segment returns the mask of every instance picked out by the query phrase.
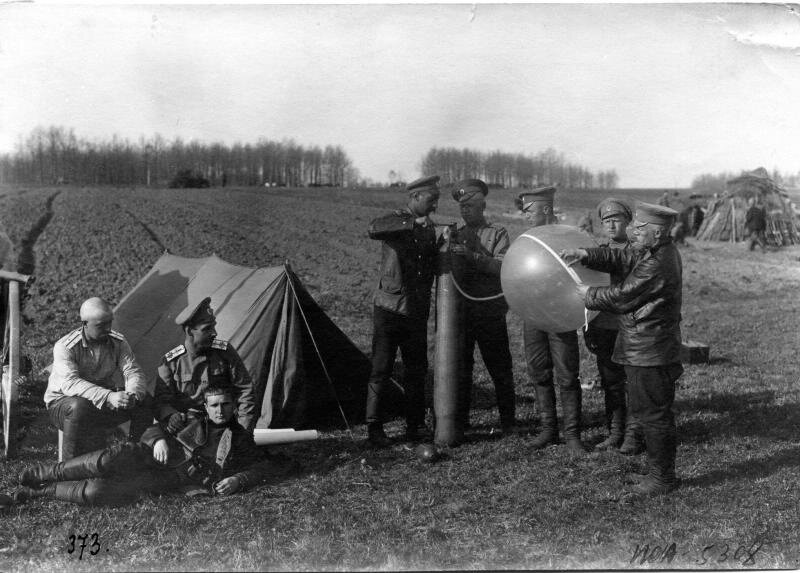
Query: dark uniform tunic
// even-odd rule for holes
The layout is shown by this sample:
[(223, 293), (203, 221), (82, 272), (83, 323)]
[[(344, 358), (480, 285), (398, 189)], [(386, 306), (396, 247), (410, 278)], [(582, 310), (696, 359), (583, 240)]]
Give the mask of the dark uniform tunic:
[(155, 413), (157, 421), (165, 423), (172, 414), (180, 412), (192, 415), (203, 411), (203, 392), (207, 386), (212, 385), (232, 389), (234, 399), (237, 405), (237, 415), (239, 423), (250, 432), (254, 429), (256, 419), (255, 396), (251, 377), (235, 349), (227, 341), (215, 339), (210, 347), (192, 355), (183, 344), (166, 353), (158, 368), (155, 386)]
[[(512, 365), (506, 320), (507, 304), (504, 297), (487, 301), (475, 301), (463, 298), (464, 317), (463, 328), (465, 341), (463, 351), (459, 389), (459, 420), (463, 427), (468, 427), (474, 360), (474, 350), (476, 343), (495, 386), (501, 422), (504, 427), (513, 426), (515, 417), (515, 402)], [(503, 258), (510, 245), (508, 233), (504, 227), (484, 221), (478, 226), (460, 225), (457, 230), (455, 242), (463, 244), (473, 252), (473, 256), (465, 261), (456, 279), (466, 294), (474, 298), (492, 297), (503, 291), (500, 282), (500, 271)]]
[(382, 241), (380, 276), (374, 296), (374, 323), (372, 353), (372, 369), (367, 393), (366, 420), (368, 424), (382, 423), (381, 403), (391, 376), (398, 347), (402, 356), (406, 394), (406, 416), (408, 427), (416, 427), (424, 423), (424, 382), (428, 366), (427, 353), (427, 321), (430, 309), (431, 290), (435, 274), (437, 249), (435, 232), (432, 224), (423, 227), (414, 223), (416, 216), (406, 208), (375, 219), (369, 226), (369, 238)]

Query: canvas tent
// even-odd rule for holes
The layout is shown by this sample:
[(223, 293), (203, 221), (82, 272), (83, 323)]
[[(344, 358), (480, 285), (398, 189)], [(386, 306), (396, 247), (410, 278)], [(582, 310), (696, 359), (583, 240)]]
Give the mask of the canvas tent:
[(727, 182), (725, 191), (721, 196), (710, 201), (703, 222), (696, 236), (700, 240), (729, 241), (734, 242), (746, 240), (745, 217), (748, 207), (748, 200), (754, 197), (760, 200), (765, 209), (767, 221), (767, 227), (765, 235), (767, 242), (776, 246), (800, 243), (800, 232), (798, 231), (797, 220), (787, 195), (769, 176), (765, 168), (758, 168), (752, 172), (744, 174)]
[(183, 342), (183, 332), (174, 322), (176, 316), (186, 307), (210, 295), (217, 320), (218, 338), (227, 340), (235, 346), (254, 380), (260, 413), (256, 428), (317, 427), (355, 420), (363, 415), (370, 361), (331, 320), (314, 301), (289, 266), (266, 268), (249, 268), (230, 264), (215, 256), (197, 259), (164, 254), (115, 309), (115, 328), (126, 336), (141, 366), (151, 381), (151, 390), (157, 366), (165, 353)]

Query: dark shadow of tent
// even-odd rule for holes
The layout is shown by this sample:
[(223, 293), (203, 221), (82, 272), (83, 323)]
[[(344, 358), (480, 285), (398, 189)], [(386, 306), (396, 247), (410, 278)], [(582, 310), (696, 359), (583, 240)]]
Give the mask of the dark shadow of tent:
[(130, 293), (123, 298), (115, 310), (115, 327), (127, 337), (140, 364), (151, 381), (151, 392), (157, 367), (165, 353), (183, 342), (183, 333), (173, 320), (183, 309), (210, 295), (217, 320), (218, 338), (227, 340), (236, 348), (254, 380), (260, 413), (257, 428), (321, 428), (359, 422), (363, 417), (370, 361), (318, 306), (288, 265), (268, 268), (250, 268), (230, 264), (215, 256), (195, 260), (165, 253)]

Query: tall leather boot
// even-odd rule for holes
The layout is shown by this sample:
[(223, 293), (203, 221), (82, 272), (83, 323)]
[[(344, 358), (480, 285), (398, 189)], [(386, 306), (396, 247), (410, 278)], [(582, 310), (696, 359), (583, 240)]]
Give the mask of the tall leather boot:
[(36, 498), (43, 497), (54, 497), (55, 495), (56, 484), (52, 483), (44, 487), (36, 488), (22, 486), (16, 489), (13, 494), (13, 498), (14, 504), (19, 505)]
[(619, 452), (624, 455), (638, 455), (644, 451), (643, 437), (641, 424), (629, 411), (625, 423), (625, 432), (623, 442), (620, 447)]
[(98, 450), (75, 457), (66, 461), (50, 464), (38, 464), (21, 472), (19, 476), (19, 483), (24, 486), (35, 486), (45, 483), (76, 480), (95, 477), (99, 477), (103, 474), (102, 457), (107, 454), (107, 450)]
[(647, 478), (642, 480), (634, 489), (635, 493), (654, 495), (668, 493), (676, 489), (678, 484), (675, 473), (675, 461), (677, 441), (675, 430), (671, 429), (666, 431), (647, 430), (645, 434), (649, 471)]
[(607, 438), (596, 446), (597, 450), (617, 449), (624, 441), (626, 412), (624, 388), (619, 385), (614, 385), (605, 389), (605, 408), (608, 426), (609, 434)]
[(582, 399), (580, 386), (576, 389), (568, 389), (561, 388), (560, 392), (561, 398), (563, 418), (565, 444), (570, 451), (583, 454), (587, 453), (587, 448), (580, 439), (581, 427), (581, 413)]
[(554, 386), (542, 386), (536, 385), (535, 390), (536, 400), (538, 407), (540, 418), (541, 430), (534, 439), (530, 445), (535, 449), (541, 449), (558, 443), (558, 432), (555, 391)]

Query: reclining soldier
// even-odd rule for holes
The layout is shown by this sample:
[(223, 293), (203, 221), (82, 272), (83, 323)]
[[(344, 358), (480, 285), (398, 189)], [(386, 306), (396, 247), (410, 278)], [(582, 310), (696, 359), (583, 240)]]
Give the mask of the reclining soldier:
[(252, 379), (235, 348), (226, 341), (216, 338), (216, 319), (210, 306), (211, 298), (207, 297), (196, 305), (187, 307), (174, 321), (181, 326), (185, 335), (184, 343), (166, 353), (158, 368), (155, 383), (155, 417), (169, 433), (175, 435), (193, 418), (203, 416), (203, 391), (209, 384), (229, 388), (235, 404), (239, 424), (252, 433), (256, 420), (255, 400)]
[(19, 477), (20, 487), (13, 493), (14, 503), (19, 504), (33, 498), (48, 497), (85, 505), (122, 505), (135, 502), (143, 492), (161, 493), (183, 487), (203, 490), (210, 494), (232, 494), (257, 485), (269, 476), (284, 473), (285, 467), (275, 466), (266, 453), (255, 445), (252, 435), (235, 420), (233, 396), (230, 389), (210, 385), (203, 391), (205, 415), (193, 420), (173, 437), (158, 424), (148, 427), (139, 443), (129, 442), (108, 447), (59, 463), (37, 465), (22, 472)]

